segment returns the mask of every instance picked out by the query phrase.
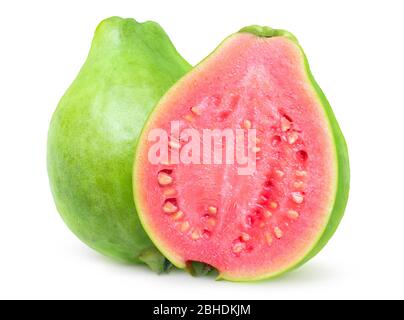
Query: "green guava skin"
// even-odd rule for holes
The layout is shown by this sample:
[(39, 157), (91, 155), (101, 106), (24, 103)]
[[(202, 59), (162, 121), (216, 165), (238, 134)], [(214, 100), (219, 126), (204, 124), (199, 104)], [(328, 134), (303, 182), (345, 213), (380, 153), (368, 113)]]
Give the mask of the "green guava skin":
[[(249, 33), (259, 37), (284, 37), (294, 42), (299, 48), (304, 59), (304, 65), (306, 74), (309, 81), (317, 96), (318, 100), (323, 108), (327, 117), (332, 133), (333, 140), (336, 152), (336, 192), (332, 211), (329, 215), (328, 221), (326, 226), (311, 249), (306, 253), (304, 257), (293, 263), (287, 268), (275, 273), (253, 276), (249, 278), (237, 278), (226, 276), (219, 274), (216, 279), (237, 282), (254, 282), (277, 278), (278, 277), (301, 266), (320, 252), (323, 247), (327, 244), (337, 229), (343, 217), (346, 206), (348, 201), (350, 185), (350, 169), (348, 151), (346, 142), (332, 109), (328, 101), (323, 92), (315, 80), (311, 72), (307, 58), (296, 37), (291, 33), (285, 30), (275, 29), (265, 26), (252, 25), (241, 29), (238, 33), (231, 35), (227, 38), (208, 56), (193, 68), (197, 69), (199, 65), (211, 57), (221, 46), (228, 39), (240, 33)], [(182, 268), (194, 275), (205, 274), (200, 272), (201, 266), (197, 264), (196, 268), (193, 263), (188, 263), (185, 267), (175, 262), (177, 261), (170, 261), (178, 268)], [(136, 190), (134, 190), (136, 204), (141, 217), (143, 216), (140, 207), (142, 199), (136, 199)], [(134, 167), (136, 171), (142, 164), (135, 162)], [(149, 231), (151, 239), (153, 240), (153, 234)], [(144, 228), (148, 231), (147, 225), (144, 223)], [(159, 242), (155, 244), (159, 247)]]
[(88, 57), (77, 77), (62, 98), (53, 116), (49, 129), (47, 161), (51, 189), (59, 213), (72, 232), (90, 247), (107, 256), (129, 263), (146, 263), (154, 271), (162, 271), (166, 264), (165, 259), (156, 249), (144, 231), (139, 221), (134, 204), (132, 189), (132, 169), (135, 147), (139, 134), (148, 115), (163, 94), (181, 77), (192, 68), (178, 53), (162, 28), (155, 22), (139, 23), (132, 19), (113, 17), (101, 22), (96, 30)]

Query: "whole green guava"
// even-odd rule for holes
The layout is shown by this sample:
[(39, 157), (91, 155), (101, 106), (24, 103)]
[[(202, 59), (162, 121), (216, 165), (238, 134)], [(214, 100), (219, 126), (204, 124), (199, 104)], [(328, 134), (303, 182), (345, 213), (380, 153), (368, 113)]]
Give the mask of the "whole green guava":
[(61, 100), (52, 118), (48, 138), (48, 171), (51, 188), (57, 208), (68, 227), (87, 245), (105, 255), (131, 263), (147, 263), (153, 270), (162, 271), (165, 265), (165, 259), (155, 248), (142, 228), (135, 209), (132, 190), (132, 167), (134, 156), (134, 151), (138, 136), (148, 115), (163, 94), (182, 76), (192, 67), (180, 56), (162, 28), (155, 22), (139, 23), (132, 19), (113, 17), (101, 22), (96, 30), (89, 55), (79, 74)]

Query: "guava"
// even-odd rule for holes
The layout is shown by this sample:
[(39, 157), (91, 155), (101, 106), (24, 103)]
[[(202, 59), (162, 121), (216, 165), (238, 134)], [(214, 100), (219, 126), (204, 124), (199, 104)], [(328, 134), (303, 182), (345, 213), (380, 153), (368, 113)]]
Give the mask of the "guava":
[[(295, 37), (287, 31), (251, 25), (228, 37), (214, 52), (174, 85), (163, 97), (151, 114), (141, 134), (136, 153), (133, 178), (139, 187), (134, 189), (134, 196), (140, 219), (146, 231), (158, 249), (178, 268), (187, 268), (195, 261), (217, 268), (219, 278), (235, 281), (250, 281), (271, 278), (302, 265), (322, 249), (334, 233), (342, 217), (348, 200), (349, 182), (349, 163), (346, 143), (330, 105), (311, 73), (305, 54)], [(241, 136), (234, 149), (241, 150), (248, 161), (236, 161), (226, 153), (232, 145), (227, 142)], [(203, 135), (207, 132), (214, 132), (207, 141)], [(214, 148), (219, 149), (219, 158), (215, 157)]]
[[(68, 226), (83, 242), (103, 254), (130, 263), (147, 263), (153, 270), (160, 271), (165, 267), (165, 260), (155, 248), (142, 228), (136, 213), (132, 191), (132, 174), (134, 151), (138, 136), (149, 113), (166, 90), (190, 69), (190, 65), (180, 56), (162, 28), (155, 22), (139, 23), (132, 19), (113, 17), (101, 22), (96, 30), (88, 57), (78, 75), (62, 98), (53, 116), (50, 126), (48, 140), (48, 170), (51, 188), (58, 211)], [(135, 180), (135, 188), (141, 186)]]

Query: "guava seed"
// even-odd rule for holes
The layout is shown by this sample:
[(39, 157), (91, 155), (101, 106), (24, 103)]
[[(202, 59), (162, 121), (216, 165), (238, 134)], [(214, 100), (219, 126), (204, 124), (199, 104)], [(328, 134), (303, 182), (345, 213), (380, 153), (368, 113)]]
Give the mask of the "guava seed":
[(264, 211), (264, 215), (267, 219), (268, 218), (272, 217), (272, 212), (268, 210), (266, 210)]
[(281, 178), (286, 174), (281, 170), (276, 170), (275, 172), (278, 177)]
[(293, 132), (289, 134), (288, 137), (288, 143), (290, 144), (294, 144), (298, 139), (298, 134), (295, 132)]
[(281, 130), (284, 132), (288, 131), (291, 127), (291, 122), (287, 119), (284, 117), (282, 117), (281, 120)]
[(240, 239), (244, 242), (246, 242), (250, 240), (251, 238), (249, 234), (243, 232), (240, 237)]
[(213, 218), (209, 218), (207, 221), (208, 224), (213, 227), (216, 226), (216, 220)]
[(303, 177), (307, 176), (307, 172), (303, 170), (297, 170), (295, 173), (296, 176), (299, 177)]
[(265, 232), (265, 239), (268, 245), (272, 245), (273, 241), (272, 235), (271, 234), (267, 232), (266, 234)]
[(217, 214), (218, 209), (216, 208), (218, 207), (213, 206), (209, 206), (208, 208), (208, 212), (213, 215)]
[(274, 201), (271, 201), (269, 204), (270, 208), (275, 209), (278, 207), (278, 203)]
[(176, 191), (174, 188), (168, 188), (163, 191), (164, 196), (175, 196), (177, 192)]
[(186, 232), (190, 227), (190, 225), (188, 221), (186, 221), (182, 223), (180, 227), (181, 232)]
[(194, 117), (192, 115), (188, 114), (184, 116), (184, 119), (189, 122), (193, 122), (194, 121)]
[(292, 219), (297, 219), (299, 217), (299, 213), (297, 211), (293, 210), (289, 210), (288, 212), (288, 216)]
[(302, 189), (304, 186), (304, 182), (302, 181), (296, 181), (293, 183), (293, 187), (296, 189)]
[(244, 120), (243, 125), (244, 129), (251, 129), (252, 125), (251, 121), (249, 120)]
[(178, 211), (172, 215), (172, 219), (175, 220), (180, 220), (184, 215), (185, 214), (181, 211)]
[(170, 140), (169, 142), (169, 146), (173, 149), (180, 149), (181, 146), (179, 142), (174, 140)]
[(233, 246), (233, 253), (238, 254), (242, 252), (246, 247), (245, 243), (240, 242), (236, 242)]
[(200, 231), (198, 230), (194, 230), (191, 234), (191, 236), (192, 240), (196, 240), (200, 239), (201, 235)]
[(304, 201), (304, 196), (299, 192), (292, 192), (292, 198), (295, 203), (300, 204)]
[(166, 200), (163, 206), (163, 210), (164, 212), (169, 214), (174, 213), (178, 211), (178, 207), (170, 200)]
[(166, 186), (172, 184), (173, 180), (173, 178), (168, 174), (164, 172), (159, 172), (158, 175), (158, 183), (162, 186)]
[(282, 230), (278, 227), (276, 227), (275, 226), (274, 231), (276, 238), (280, 239), (281, 237), (282, 239), (283, 234)]

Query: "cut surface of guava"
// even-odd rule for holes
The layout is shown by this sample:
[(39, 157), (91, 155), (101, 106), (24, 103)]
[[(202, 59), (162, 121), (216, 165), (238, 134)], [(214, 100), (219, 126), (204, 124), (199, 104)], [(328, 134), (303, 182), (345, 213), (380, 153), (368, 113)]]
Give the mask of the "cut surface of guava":
[[(134, 180), (143, 187), (135, 189), (136, 204), (142, 224), (157, 247), (176, 267), (185, 268), (190, 261), (198, 261), (217, 268), (221, 278), (238, 281), (257, 280), (272, 277), (298, 266), (316, 254), (325, 244), (334, 232), (342, 216), (347, 201), (349, 184), (349, 165), (345, 142), (328, 102), (311, 75), (304, 53), (294, 37), (288, 32), (253, 26), (229, 37), (207, 58), (169, 90), (154, 110), (142, 132), (135, 159)], [(222, 153), (222, 162), (207, 163), (203, 158), (207, 150), (211, 150), (217, 146), (224, 151), (227, 147), (223, 132), (228, 131), (245, 130), (245, 138), (242, 144), (255, 167), (251, 174), (240, 174), (241, 163), (226, 163), (226, 150)], [(189, 153), (189, 143), (198, 137), (190, 135), (188, 129), (198, 132), (201, 146), (200, 163), (174, 162), (172, 155)], [(168, 161), (153, 162), (150, 158), (155, 147), (155, 128), (168, 133)], [(219, 131), (219, 137), (207, 149), (203, 134), (206, 129)], [(250, 129), (256, 130), (251, 143), (247, 136)], [(172, 130), (175, 123), (178, 130)]]

